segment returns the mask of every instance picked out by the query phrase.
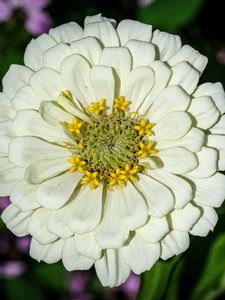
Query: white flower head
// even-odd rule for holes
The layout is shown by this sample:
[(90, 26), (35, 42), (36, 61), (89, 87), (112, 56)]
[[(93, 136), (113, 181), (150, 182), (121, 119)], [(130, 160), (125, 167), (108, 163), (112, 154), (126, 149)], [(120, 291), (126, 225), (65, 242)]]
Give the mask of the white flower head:
[(31, 41), (25, 52), (24, 60), (25, 66), (12, 65), (3, 80), (3, 91), (0, 95), (0, 153), (1, 157), (0, 192), (2, 196), (10, 195), (11, 203), (3, 212), (2, 219), (10, 230), (18, 236), (30, 234), (32, 238), (30, 255), (37, 260), (52, 263), (62, 260), (66, 270), (87, 270), (93, 265), (103, 286), (118, 286), (127, 279), (131, 271), (138, 274), (151, 268), (160, 257), (165, 260), (186, 250), (189, 245), (189, 235), (205, 236), (217, 223), (217, 215), (214, 208), (221, 205), (225, 197), (225, 176), (218, 172), (225, 169), (225, 98), (221, 83), (206, 83), (198, 86), (199, 78), (207, 63), (206, 57), (187, 45), (182, 46), (178, 36), (156, 30), (152, 33), (152, 26), (126, 19), (117, 25), (114, 20), (97, 15), (85, 19), (84, 29), (73, 22), (55, 28)]

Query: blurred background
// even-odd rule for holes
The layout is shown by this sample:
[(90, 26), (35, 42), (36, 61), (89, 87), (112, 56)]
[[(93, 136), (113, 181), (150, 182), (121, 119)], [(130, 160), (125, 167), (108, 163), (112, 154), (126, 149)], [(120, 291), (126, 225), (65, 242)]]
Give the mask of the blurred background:
[[(101, 286), (93, 270), (81, 272), (68, 272), (63, 268), (61, 263), (50, 265), (38, 263), (28, 256), (30, 237), (17, 238), (8, 231), (0, 219), (0, 300), (44, 300), (48, 299), (61, 300), (124, 300), (186, 300), (220, 300), (225, 299), (225, 206), (218, 209), (219, 221), (213, 233), (209, 234), (207, 238), (198, 238), (192, 237), (191, 245), (188, 251), (184, 254), (164, 262), (160, 261), (148, 272), (146, 272), (140, 277), (133, 274), (125, 284), (118, 288), (109, 289)], [(101, 13), (107, 17), (114, 18), (118, 21), (129, 18), (152, 24), (154, 29), (160, 29), (172, 33), (180, 35), (184, 44), (191, 45), (209, 58), (209, 62), (200, 82), (210, 81), (214, 82), (221, 81), (225, 86), (225, 25), (223, 1), (213, 0), (91, 0), (0, 0), (0, 80), (12, 63), (23, 64), (23, 54), (26, 46), (31, 38), (48, 31), (49, 28), (71, 21), (75, 21), (82, 25), (86, 15)], [(9, 199), (3, 196), (0, 200), (0, 213), (9, 203)]]

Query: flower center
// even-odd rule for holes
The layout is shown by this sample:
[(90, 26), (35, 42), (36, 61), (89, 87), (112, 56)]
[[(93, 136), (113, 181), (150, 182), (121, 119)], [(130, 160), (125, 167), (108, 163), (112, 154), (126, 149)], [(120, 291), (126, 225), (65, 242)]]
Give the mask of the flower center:
[(88, 183), (91, 189), (102, 183), (106, 188), (117, 184), (121, 187), (129, 180), (135, 182), (137, 173), (143, 171), (143, 166), (140, 164), (139, 159), (158, 152), (154, 148), (155, 143), (148, 139), (154, 133), (150, 130), (155, 125), (150, 123), (137, 113), (129, 113), (128, 108), (129, 103), (123, 96), (114, 100), (114, 106), (110, 114), (106, 114), (105, 99), (100, 100), (85, 109), (90, 121), (83, 121), (74, 115), (72, 123), (63, 122), (63, 125), (67, 133), (73, 140), (75, 144), (68, 144), (68, 148), (72, 155), (68, 162), (72, 164), (70, 172), (76, 172), (74, 171), (84, 172), (83, 183)]

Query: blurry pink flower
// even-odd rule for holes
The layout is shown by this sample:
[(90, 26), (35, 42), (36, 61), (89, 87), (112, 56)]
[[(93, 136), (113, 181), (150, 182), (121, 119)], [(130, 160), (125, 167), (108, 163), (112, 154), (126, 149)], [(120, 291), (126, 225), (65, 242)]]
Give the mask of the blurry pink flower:
[(0, 22), (9, 20), (13, 15), (14, 10), (20, 10), (24, 13), (25, 17), (24, 24), (26, 30), (35, 35), (38, 35), (48, 31), (52, 23), (52, 20), (49, 14), (42, 10), (49, 4), (51, 0), (0, 0)]
[(9, 197), (0, 197), (0, 212), (2, 212), (10, 203)]
[(139, 276), (134, 274), (135, 273), (131, 273), (131, 274), (126, 282), (121, 286), (121, 290), (126, 294), (129, 300), (135, 299), (140, 285), (140, 278)]
[(15, 244), (18, 251), (20, 251), (22, 253), (28, 254), (29, 252), (30, 245), (31, 239), (31, 237), (30, 236), (26, 236), (24, 237), (20, 237), (16, 238)]
[(89, 279), (89, 273), (87, 272), (78, 272), (80, 271), (72, 273), (72, 275), (69, 280), (69, 289), (72, 295), (73, 294), (77, 294), (75, 295), (81, 294), (83, 293), (86, 285)]
[(220, 64), (224, 64), (225, 66), (225, 49), (222, 49), (218, 51), (216, 57), (217, 55), (217, 59)]
[(20, 261), (8, 261), (0, 264), (0, 278), (4, 278), (9, 279), (17, 277), (23, 274), (26, 270), (26, 266), (24, 262)]

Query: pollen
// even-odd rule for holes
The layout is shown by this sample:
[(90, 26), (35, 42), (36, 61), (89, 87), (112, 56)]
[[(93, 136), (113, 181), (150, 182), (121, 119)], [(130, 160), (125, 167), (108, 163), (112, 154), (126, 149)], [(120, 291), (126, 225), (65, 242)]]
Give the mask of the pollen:
[(117, 184), (121, 187), (123, 187), (124, 184), (126, 180), (126, 176), (122, 174), (122, 172), (120, 168), (117, 168), (115, 172), (111, 173), (110, 176), (111, 177), (109, 182), (108, 184), (109, 186), (113, 186)]
[(103, 110), (104, 112), (105, 104), (105, 99), (101, 99), (100, 101), (95, 103), (93, 102), (92, 101), (91, 106), (87, 107), (88, 110), (91, 111), (97, 115), (99, 115)]
[(134, 129), (137, 130), (139, 135), (142, 136), (146, 134), (148, 135), (152, 135), (153, 133), (151, 129), (156, 125), (153, 123), (148, 123), (146, 120), (142, 119), (141, 119), (139, 124), (134, 126)]
[(75, 116), (74, 115), (72, 122), (72, 124), (66, 123), (66, 127), (69, 132), (73, 133), (80, 134), (80, 128), (82, 127), (83, 123), (84, 122), (79, 122)]
[(119, 110), (125, 111), (126, 110), (128, 105), (129, 105), (129, 101), (126, 101), (124, 96), (122, 96), (118, 98), (114, 98), (114, 106), (113, 104), (114, 108), (115, 108)]
[(153, 141), (149, 141), (151, 142), (148, 142), (148, 144), (146, 144), (142, 142), (139, 143), (140, 150), (137, 153), (138, 156), (142, 158), (144, 158), (149, 155), (158, 153), (158, 150), (154, 149), (154, 147), (155, 143)]
[(100, 185), (100, 183), (97, 177), (98, 177), (98, 173), (97, 172), (93, 172), (87, 171), (86, 170), (85, 175), (82, 179), (82, 182), (85, 184), (89, 184), (90, 189), (94, 189), (95, 187)]
[(136, 177), (133, 175), (136, 175), (140, 169), (140, 167), (139, 166), (135, 166), (131, 168), (128, 163), (127, 165), (126, 163), (124, 170), (121, 171), (121, 174), (125, 176), (125, 181), (131, 180), (129, 181), (134, 182), (136, 181)]
[(71, 164), (72, 164), (74, 165), (70, 168), (70, 172), (73, 172), (78, 171), (83, 172), (83, 167), (86, 163), (86, 162), (82, 160), (78, 157), (77, 156), (73, 156), (67, 161)]

